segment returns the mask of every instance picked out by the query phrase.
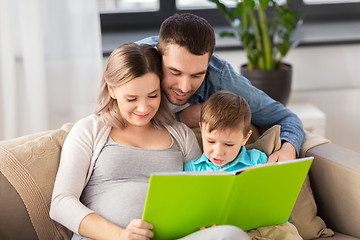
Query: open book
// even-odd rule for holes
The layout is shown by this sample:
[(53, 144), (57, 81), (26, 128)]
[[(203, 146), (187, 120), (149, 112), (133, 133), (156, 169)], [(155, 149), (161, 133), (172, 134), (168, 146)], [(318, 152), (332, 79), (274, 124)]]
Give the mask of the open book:
[(197, 231), (203, 226), (208, 227), (214, 224), (219, 225), (236, 225), (245, 231), (264, 226), (268, 226), (287, 222), (302, 185), (311, 165), (313, 157), (271, 164), (260, 165), (235, 172), (190, 172), (156, 173), (151, 175), (143, 216), (143, 220), (153, 224), (154, 239), (176, 239)]

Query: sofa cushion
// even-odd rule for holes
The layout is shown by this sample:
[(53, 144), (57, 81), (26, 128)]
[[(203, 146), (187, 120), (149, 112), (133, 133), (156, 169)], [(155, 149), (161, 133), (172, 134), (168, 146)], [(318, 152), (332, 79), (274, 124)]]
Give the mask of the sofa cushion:
[(255, 142), (246, 144), (246, 149), (257, 149), (263, 152), (268, 156), (272, 154), (273, 152), (278, 151), (281, 147), (280, 131), (281, 127), (280, 125), (274, 125), (274, 126), (270, 128), (267, 130), (256, 139)]
[(275, 225), (274, 226), (262, 227), (252, 230), (248, 231), (247, 233), (251, 240), (302, 240), (302, 238), (299, 234), (295, 226), (288, 222), (287, 223)]
[(299, 194), (297, 200), (295, 204), (289, 220), (292, 223), (297, 227), (298, 231), (304, 240), (313, 239), (321, 237), (328, 237), (334, 235), (333, 231), (326, 227), (325, 223), (317, 214), (317, 208), (315, 200), (312, 191), (310, 183), (309, 175), (307, 175)]
[(0, 188), (1, 192), (0, 197), (0, 239), (6, 240), (17, 239), (37, 239), (37, 236), (32, 224), (25, 206), (21, 198), (15, 189), (0, 171)]
[[(289, 220), (292, 223), (296, 226), (300, 234), (304, 240), (317, 238), (322, 237), (326, 237), (333, 236), (334, 232), (326, 226), (325, 222), (318, 216), (318, 212), (317, 207), (312, 190), (309, 175), (308, 175), (305, 180), (298, 197)], [(305, 157), (306, 152), (310, 149), (315, 147), (329, 142), (329, 140), (322, 137), (316, 134), (312, 134), (311, 132), (305, 131), (306, 137), (304, 142), (301, 147), (300, 153), (300, 157)]]
[(0, 195), (0, 201), (1, 223), (6, 222), (0, 225), (0, 236), (4, 235), (4, 239), (21, 239), (20, 234), (25, 235), (27, 239), (35, 239), (36, 234), (39, 239), (69, 239), (72, 233), (61, 225), (50, 219), (49, 213), (52, 191), (59, 163), (61, 147), (70, 128), (70, 125), (66, 125), (61, 129), (45, 132), (38, 134), (29, 135), (15, 139), (0, 142), (0, 168), (1, 174), (0, 181), (2, 193), (8, 193)]
[(309, 150), (307, 155), (314, 156), (316, 160), (312, 165), (310, 172), (310, 177), (312, 189), (316, 200), (320, 203), (318, 207), (319, 214), (331, 228), (335, 231), (347, 234), (356, 237), (360, 239), (360, 157), (360, 153), (351, 150), (332, 143), (328, 143)]
[(359, 240), (360, 238), (358, 238), (347, 235), (341, 233), (335, 232), (333, 236), (329, 237), (322, 237), (315, 239), (318, 240)]

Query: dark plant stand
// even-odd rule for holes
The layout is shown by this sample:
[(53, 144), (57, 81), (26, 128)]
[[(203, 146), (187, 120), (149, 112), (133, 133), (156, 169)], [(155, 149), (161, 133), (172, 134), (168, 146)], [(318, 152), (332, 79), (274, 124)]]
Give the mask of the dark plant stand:
[(241, 66), (240, 71), (243, 76), (250, 80), (250, 81), (254, 86), (263, 91), (267, 94), (272, 98), (278, 101), (284, 105), (286, 105), (288, 101), (290, 95), (292, 78), (292, 66), (289, 64), (283, 64), (279, 70), (266, 71), (256, 70), (249, 70), (246, 64)]

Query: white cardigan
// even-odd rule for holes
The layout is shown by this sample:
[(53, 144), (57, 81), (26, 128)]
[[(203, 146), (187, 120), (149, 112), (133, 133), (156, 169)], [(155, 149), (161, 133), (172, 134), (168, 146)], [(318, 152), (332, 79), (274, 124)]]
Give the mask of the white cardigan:
[[(111, 128), (98, 116), (94, 114), (80, 120), (74, 125), (66, 138), (62, 149), (59, 167), (54, 186), (50, 211), (50, 217), (74, 232), (78, 233), (79, 226), (84, 217), (93, 212), (79, 201), (82, 192), (89, 180), (93, 170), (96, 161), (100, 153), (108, 138)], [(179, 144), (184, 156), (184, 163), (197, 158), (201, 157), (201, 152), (194, 134), (185, 124), (177, 122), (166, 128)]]

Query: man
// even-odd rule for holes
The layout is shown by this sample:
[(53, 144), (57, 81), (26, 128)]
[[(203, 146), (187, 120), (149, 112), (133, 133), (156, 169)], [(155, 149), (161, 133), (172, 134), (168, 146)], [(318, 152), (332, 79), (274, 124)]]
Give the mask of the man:
[(158, 48), (158, 50), (162, 56), (163, 68), (162, 90), (166, 97), (173, 112), (176, 113), (177, 119), (182, 121), (190, 127), (198, 127), (200, 116), (201, 104), (205, 102), (214, 92), (221, 90), (226, 90), (231, 91), (245, 98), (250, 106), (252, 114), (252, 123), (263, 128), (268, 128), (276, 124), (281, 125), (281, 135), (282, 145), (280, 150), (269, 156), (269, 162), (275, 162), (295, 159), (305, 138), (305, 136), (300, 119), (280, 103), (272, 99), (264, 93), (251, 85), (247, 79), (234, 71), (230, 64), (221, 59), (214, 54), (215, 46), (215, 36), (214, 31), (210, 24), (204, 19), (192, 14), (187, 13), (183, 14), (176, 14), (170, 17), (163, 22), (160, 29), (159, 37), (152, 37), (141, 40), (137, 43), (146, 43)]

